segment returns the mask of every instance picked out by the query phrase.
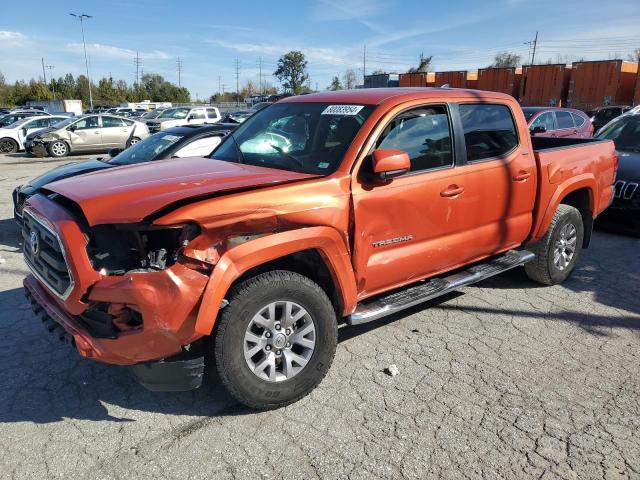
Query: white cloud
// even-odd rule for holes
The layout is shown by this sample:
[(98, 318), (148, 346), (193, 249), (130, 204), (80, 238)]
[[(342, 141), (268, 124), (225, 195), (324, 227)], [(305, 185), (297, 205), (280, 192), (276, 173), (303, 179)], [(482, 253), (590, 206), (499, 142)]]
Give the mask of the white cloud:
[(369, 0), (321, 0), (312, 11), (312, 17), (318, 21), (343, 21), (352, 20), (358, 22), (377, 33), (384, 33), (384, 28), (370, 20), (371, 17), (382, 14), (388, 7), (388, 3), (384, 2)]
[[(151, 51), (138, 51), (114, 46), (95, 43), (90, 43), (86, 45), (89, 56), (103, 57), (125, 59), (131, 59), (135, 57), (137, 52), (141, 59), (152, 60), (164, 60), (173, 58), (174, 56), (166, 52), (157, 50)], [(69, 43), (64, 46), (69, 50), (78, 52), (82, 52), (83, 46), (81, 43)]]
[(0, 31), (0, 42), (5, 44), (9, 43), (14, 45), (23, 43), (27, 37), (23, 34), (19, 32), (11, 31)]

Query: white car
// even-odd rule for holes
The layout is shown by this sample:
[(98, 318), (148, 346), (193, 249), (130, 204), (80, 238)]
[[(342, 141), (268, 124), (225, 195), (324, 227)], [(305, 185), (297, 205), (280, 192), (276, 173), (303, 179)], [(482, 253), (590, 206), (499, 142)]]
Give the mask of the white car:
[(31, 116), (17, 121), (3, 128), (0, 128), (0, 153), (6, 154), (24, 150), (24, 142), (27, 136), (32, 133), (52, 126), (68, 118), (64, 116), (54, 116)]
[(186, 125), (192, 125), (211, 124), (220, 122), (222, 118), (219, 109), (215, 107), (178, 107), (165, 110), (160, 117), (146, 122), (150, 132), (153, 133), (165, 130), (169, 128)]

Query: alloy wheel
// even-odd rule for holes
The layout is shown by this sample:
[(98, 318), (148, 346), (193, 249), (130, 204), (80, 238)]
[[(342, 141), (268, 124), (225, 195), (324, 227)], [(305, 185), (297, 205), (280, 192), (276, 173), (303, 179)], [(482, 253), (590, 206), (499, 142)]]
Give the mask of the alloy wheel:
[(558, 270), (563, 271), (571, 262), (576, 252), (577, 230), (573, 224), (568, 223), (561, 228), (555, 244), (553, 259), (554, 265)]
[(261, 308), (253, 317), (247, 327), (244, 338), (243, 347), (245, 360), (251, 371), (260, 378), (272, 382), (279, 382), (288, 380), (301, 372), (309, 361), (316, 347), (316, 328), (312, 318), (305, 308), (298, 304), (290, 301), (275, 301)]

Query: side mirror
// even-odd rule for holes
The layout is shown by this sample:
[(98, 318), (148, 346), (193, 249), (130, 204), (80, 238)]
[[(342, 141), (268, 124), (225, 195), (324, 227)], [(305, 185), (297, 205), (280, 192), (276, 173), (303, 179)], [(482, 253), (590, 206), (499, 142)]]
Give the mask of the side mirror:
[(545, 133), (547, 131), (545, 126), (540, 125), (530, 129), (530, 134), (532, 135)]
[(77, 128), (78, 127), (74, 124), (75, 125), (70, 125), (68, 128), (69, 131), (74, 132)]
[(402, 150), (386, 149), (382, 149), (378, 150), (375, 150), (372, 155), (373, 168), (374, 176), (383, 181), (388, 181), (394, 178), (405, 174), (410, 171), (410, 159), (408, 154)]
[(21, 133), (26, 137), (28, 131), (26, 127), (22, 127), (24, 128), (21, 128)]
[(119, 154), (124, 150), (120, 148), (113, 148), (108, 151), (109, 158), (113, 158)]

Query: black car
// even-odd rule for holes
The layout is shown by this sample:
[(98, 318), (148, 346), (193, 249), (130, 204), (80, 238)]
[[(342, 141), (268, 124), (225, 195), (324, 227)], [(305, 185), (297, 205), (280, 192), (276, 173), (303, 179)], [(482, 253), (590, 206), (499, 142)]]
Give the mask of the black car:
[(605, 125), (615, 118), (629, 111), (631, 107), (627, 106), (609, 106), (605, 107), (602, 107), (586, 113), (591, 119), (591, 121), (594, 127), (594, 132), (596, 132)]
[(619, 158), (619, 162), (614, 191), (614, 199), (612, 204), (599, 218), (599, 223), (605, 226), (640, 234), (640, 113), (620, 116), (596, 134), (597, 138), (614, 140)]
[(55, 181), (104, 169), (114, 167), (148, 162), (152, 161), (191, 156), (208, 156), (217, 146), (223, 138), (236, 128), (238, 124), (224, 124), (220, 123), (213, 125), (203, 125), (175, 127), (152, 135), (124, 150), (113, 149), (109, 152), (110, 158), (104, 159), (100, 158), (79, 162), (68, 163), (51, 170), (25, 184), (18, 187), (13, 191), (14, 217), (20, 224), (23, 205), (26, 199), (35, 194), (44, 186)]

